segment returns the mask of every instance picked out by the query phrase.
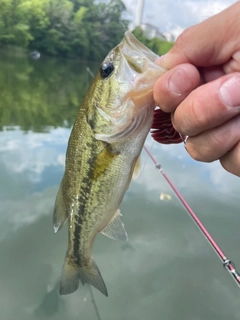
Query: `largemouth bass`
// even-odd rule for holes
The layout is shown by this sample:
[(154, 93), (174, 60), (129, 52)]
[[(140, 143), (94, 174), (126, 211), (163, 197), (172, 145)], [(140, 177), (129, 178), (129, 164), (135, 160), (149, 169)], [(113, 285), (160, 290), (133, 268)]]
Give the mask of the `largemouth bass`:
[(95, 237), (98, 232), (115, 239), (127, 240), (127, 234), (120, 217), (119, 206), (132, 178), (133, 172), (152, 122), (155, 105), (152, 93), (154, 83), (165, 70), (154, 63), (157, 57), (154, 53), (137, 40), (130, 32), (126, 32), (122, 41), (105, 58), (93, 82), (89, 88), (81, 106), (70, 136), (66, 156), (66, 163), (65, 172), (56, 199), (53, 219), (54, 229), (56, 233), (68, 219), (68, 247), (60, 283), (60, 294), (69, 294), (77, 290), (80, 280), (83, 284), (88, 283), (101, 291), (104, 295), (108, 296), (107, 289), (97, 266), (92, 257), (92, 248)]

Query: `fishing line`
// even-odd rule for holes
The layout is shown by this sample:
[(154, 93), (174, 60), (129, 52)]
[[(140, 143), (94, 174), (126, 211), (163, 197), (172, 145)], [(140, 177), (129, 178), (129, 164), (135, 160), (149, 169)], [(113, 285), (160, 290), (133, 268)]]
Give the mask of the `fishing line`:
[(156, 168), (162, 175), (169, 185), (174, 192), (177, 197), (180, 201), (196, 224), (199, 228), (218, 256), (222, 262), (222, 263), (224, 267), (229, 273), (231, 275), (235, 282), (238, 286), (240, 289), (240, 275), (236, 269), (234, 263), (230, 260), (227, 257), (223, 252), (210, 234), (197, 216), (177, 189), (164, 171), (161, 165), (157, 161), (152, 154), (144, 144), (144, 149), (148, 155), (150, 157)]
[[(142, 168), (139, 175), (139, 181), (138, 179), (139, 183), (143, 177), (142, 173), (143, 173), (147, 163), (148, 157), (148, 156), (147, 154), (144, 160)], [(152, 143), (149, 149), (151, 151), (152, 148), (154, 143), (154, 140), (152, 140)], [(142, 158), (142, 153), (141, 156)]]
[(89, 288), (91, 300), (92, 303), (96, 314), (98, 320), (102, 320), (99, 312), (98, 309), (93, 293), (91, 285), (88, 286)]
[(95, 76), (91, 69), (88, 67), (87, 66), (86, 70), (90, 75), (93, 79)]
[(86, 92), (89, 86), (89, 74), (93, 79), (95, 77), (94, 73), (92, 71), (89, 67), (86, 67), (86, 72), (87, 70), (86, 75)]

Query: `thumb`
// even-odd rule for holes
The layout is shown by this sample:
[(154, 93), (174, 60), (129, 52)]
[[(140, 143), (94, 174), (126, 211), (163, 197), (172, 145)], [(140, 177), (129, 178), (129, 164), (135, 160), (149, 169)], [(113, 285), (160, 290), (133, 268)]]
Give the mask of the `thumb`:
[(239, 39), (240, 29), (239, 19), (240, 15), (240, 1), (236, 3), (218, 14), (209, 18), (202, 22), (185, 30), (177, 39), (174, 45), (166, 55), (159, 58), (156, 62), (165, 68), (170, 69), (177, 65), (184, 63), (190, 63), (198, 67), (205, 67), (223, 64), (229, 60), (236, 51), (240, 51), (240, 43)]

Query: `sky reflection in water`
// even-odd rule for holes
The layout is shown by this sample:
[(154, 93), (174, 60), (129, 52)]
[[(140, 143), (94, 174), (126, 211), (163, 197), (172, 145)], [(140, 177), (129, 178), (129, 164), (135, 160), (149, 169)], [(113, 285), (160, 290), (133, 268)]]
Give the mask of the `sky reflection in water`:
[[(0, 306), (2, 319), (70, 319), (97, 319), (91, 301), (88, 288), (80, 286), (77, 292), (69, 296), (63, 297), (58, 296), (58, 283), (67, 246), (67, 227), (54, 236), (52, 228), (52, 214), (55, 197), (64, 169), (65, 153), (71, 125), (83, 94), (77, 92), (77, 87), (86, 88), (86, 76), (83, 65), (78, 67), (83, 73), (72, 73), (72, 65), (65, 65), (58, 61), (42, 61), (35, 64), (25, 58), (20, 77), (16, 81), (16, 74), (23, 62), (21, 59), (4, 59), (5, 66), (8, 62), (13, 70), (9, 83), (1, 74), (0, 110), (4, 112), (1, 118), (6, 120), (0, 132), (0, 197), (1, 201), (0, 214)], [(239, 320), (240, 316), (239, 300), (240, 292), (206, 241), (176, 198), (163, 178), (156, 170), (143, 151), (142, 158), (142, 170), (138, 179), (132, 182), (121, 206), (124, 222), (129, 235), (129, 241), (125, 243), (111, 240), (101, 235), (97, 236), (94, 246), (94, 255), (109, 291), (109, 299), (94, 290), (94, 294), (102, 320), (111, 319), (158, 319), (179, 320), (226, 319)], [(225, 172), (218, 163), (202, 164), (191, 160), (183, 146), (164, 146), (153, 143), (149, 136), (146, 144), (162, 165), (166, 172), (225, 252), (240, 268), (240, 249), (239, 179)], [(26, 108), (26, 101), (31, 100), (31, 83), (33, 78), (39, 78), (38, 83), (46, 83), (44, 94), (39, 86), (39, 95), (45, 115), (36, 128), (36, 119)], [(6, 99), (14, 94), (12, 84), (21, 87), (22, 105), (7, 104), (8, 101), (16, 101), (13, 97)], [(172, 200), (159, 201), (160, 192), (171, 194)], [(73, 74), (68, 84), (68, 92), (64, 92), (64, 80), (67, 74)], [(13, 117), (17, 108), (19, 117), (23, 112), (25, 118), (31, 118), (32, 122), (24, 123), (24, 119)], [(51, 85), (56, 80), (59, 86), (55, 92)], [(64, 98), (66, 108), (59, 98), (59, 91)], [(54, 114), (59, 116), (54, 124)], [(6, 112), (11, 113), (11, 117), (6, 116)]]

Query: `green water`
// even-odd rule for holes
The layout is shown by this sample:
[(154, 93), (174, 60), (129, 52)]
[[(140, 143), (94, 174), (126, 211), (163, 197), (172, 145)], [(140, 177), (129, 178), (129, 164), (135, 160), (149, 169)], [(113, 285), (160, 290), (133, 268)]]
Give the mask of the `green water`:
[[(23, 55), (0, 54), (0, 245), (0, 320), (56, 319), (60, 320), (97, 319), (88, 287), (80, 285), (77, 292), (68, 296), (58, 296), (58, 284), (67, 245), (67, 230), (66, 225), (56, 236), (52, 229), (52, 214), (55, 197), (64, 169), (64, 158), (71, 127), (90, 78), (86, 70), (87, 66), (96, 71), (97, 64), (42, 58), (36, 62)], [(97, 236), (94, 246), (94, 255), (108, 288), (108, 299), (93, 288), (96, 303), (102, 320), (144, 319), (155, 320), (240, 320), (240, 291), (223, 267), (220, 261), (176, 198), (162, 177), (143, 152), (142, 157), (142, 170), (138, 179), (132, 183), (121, 206), (124, 221), (130, 240), (125, 243), (111, 240), (101, 235)], [(149, 136), (147, 144), (167, 173), (230, 259), (240, 268), (240, 208), (239, 199), (240, 180), (222, 170), (218, 163), (208, 164), (197, 163), (190, 159), (183, 146), (164, 146), (153, 144)], [(172, 199), (160, 201), (159, 197), (161, 192), (172, 195)]]

